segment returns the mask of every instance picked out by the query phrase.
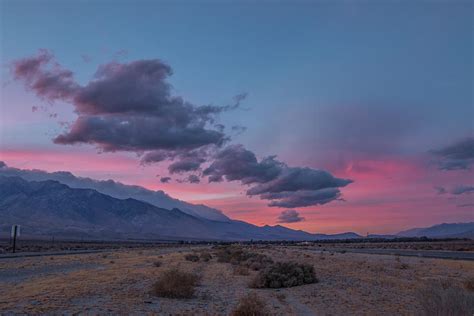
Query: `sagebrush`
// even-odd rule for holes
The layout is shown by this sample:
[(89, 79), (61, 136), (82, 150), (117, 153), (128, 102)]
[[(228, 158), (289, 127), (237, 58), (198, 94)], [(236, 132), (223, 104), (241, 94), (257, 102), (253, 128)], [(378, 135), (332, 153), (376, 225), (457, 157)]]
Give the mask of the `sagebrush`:
[(152, 294), (160, 297), (175, 298), (192, 298), (195, 292), (195, 288), (199, 283), (200, 279), (198, 275), (192, 273), (181, 271), (175, 268), (173, 268), (162, 273), (157, 282), (153, 286), (152, 290)]
[(276, 288), (291, 287), (318, 282), (313, 266), (308, 264), (301, 264), (293, 262), (277, 262), (266, 267), (265, 269), (261, 270), (251, 283), (251, 287), (260, 288)]

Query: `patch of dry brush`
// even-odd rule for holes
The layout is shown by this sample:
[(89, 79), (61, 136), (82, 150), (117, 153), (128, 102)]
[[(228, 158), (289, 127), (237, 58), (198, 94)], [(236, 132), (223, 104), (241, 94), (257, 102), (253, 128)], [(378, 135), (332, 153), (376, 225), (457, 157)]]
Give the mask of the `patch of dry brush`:
[(425, 288), (419, 291), (418, 297), (422, 307), (422, 314), (428, 316), (472, 316), (474, 309), (474, 293), (471, 293), (464, 289), (447, 281), (441, 281), (433, 281)]
[(159, 297), (176, 298), (192, 298), (195, 292), (195, 288), (199, 283), (200, 279), (198, 275), (191, 273), (181, 271), (175, 268), (173, 268), (162, 273), (157, 282), (153, 286), (151, 293)]
[(238, 265), (246, 267), (255, 271), (258, 271), (264, 268), (268, 265), (273, 263), (273, 261), (270, 257), (265, 255), (247, 251), (237, 246), (225, 246), (223, 247), (218, 247), (216, 253), (217, 261), (223, 263), (230, 263), (233, 265)]
[(296, 262), (277, 262), (260, 271), (259, 273), (251, 283), (250, 286), (257, 288), (274, 288), (291, 287), (318, 282), (312, 265), (295, 263)]
[(251, 293), (241, 298), (237, 306), (230, 315), (235, 316), (265, 316), (270, 315), (268, 308), (264, 301), (260, 298), (254, 293)]

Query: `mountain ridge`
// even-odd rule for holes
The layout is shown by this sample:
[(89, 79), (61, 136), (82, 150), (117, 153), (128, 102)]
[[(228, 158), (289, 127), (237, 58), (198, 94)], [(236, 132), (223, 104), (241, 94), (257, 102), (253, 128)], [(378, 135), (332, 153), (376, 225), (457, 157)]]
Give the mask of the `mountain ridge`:
[(55, 180), (37, 181), (28, 181), (20, 177), (12, 177), (0, 176), (0, 216), (2, 220), (0, 226), (0, 231), (8, 231), (11, 224), (20, 224), (34, 233), (41, 235), (57, 234), (103, 238), (139, 238), (144, 239), (171, 238), (213, 240), (309, 240), (340, 238), (347, 238), (344, 234), (335, 235), (315, 234), (291, 229), (280, 225), (259, 227), (242, 221), (216, 221), (193, 216), (175, 208), (169, 210), (157, 207), (149, 203), (131, 198), (118, 199), (99, 192), (93, 189), (84, 189), (72, 188)]
[(465, 223), (444, 223), (438, 224), (428, 227), (414, 228), (402, 231), (396, 234), (395, 236), (400, 237), (419, 237), (442, 238), (474, 238), (474, 222), (467, 222)]
[(0, 176), (18, 176), (29, 181), (35, 181), (54, 180), (67, 185), (73, 188), (85, 188), (94, 189), (101, 193), (117, 198), (122, 199), (128, 197), (147, 202), (156, 206), (167, 209), (177, 208), (184, 212), (194, 216), (200, 217), (212, 220), (227, 221), (231, 220), (222, 211), (200, 204), (192, 204), (172, 197), (161, 190), (153, 191), (137, 185), (129, 185), (113, 180), (100, 180), (84, 177), (78, 177), (68, 171), (47, 172), (42, 170), (34, 169), (32, 170), (10, 167), (4, 162), (0, 160)]

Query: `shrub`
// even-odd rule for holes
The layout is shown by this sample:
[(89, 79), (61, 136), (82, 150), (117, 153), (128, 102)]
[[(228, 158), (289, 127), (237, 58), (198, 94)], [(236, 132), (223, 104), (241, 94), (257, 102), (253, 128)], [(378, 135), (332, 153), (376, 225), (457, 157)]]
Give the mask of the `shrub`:
[(269, 257), (265, 255), (246, 251), (240, 247), (230, 246), (228, 247), (220, 247), (216, 253), (218, 263), (219, 262), (230, 263), (234, 265), (242, 265), (256, 271), (260, 270), (266, 266), (273, 263), (273, 260)]
[(195, 289), (199, 282), (199, 277), (193, 273), (189, 273), (181, 271), (177, 269), (171, 269), (164, 272), (153, 286), (152, 290), (152, 294), (160, 297), (175, 298), (190, 298), (194, 295)]
[(152, 264), (156, 267), (160, 267), (162, 264), (162, 262), (160, 261), (156, 261)]
[(199, 256), (198, 256), (194, 254), (187, 254), (186, 256), (185, 254), (185, 258), (187, 261), (198, 262), (199, 260)]
[(428, 286), (418, 292), (418, 298), (421, 304), (422, 310), (422, 315), (437, 316), (460, 316), (467, 315), (471, 316), (474, 309), (474, 294), (466, 291), (461, 288), (446, 281), (438, 281), (430, 282)]
[(258, 297), (255, 293), (251, 293), (241, 298), (237, 306), (230, 315), (235, 316), (264, 316), (271, 315), (264, 301)]
[(200, 255), (200, 259), (205, 262), (207, 262), (211, 260), (212, 259), (212, 255), (210, 253), (206, 252), (202, 252)]
[(314, 268), (312, 265), (304, 264), (300, 264), (293, 262), (278, 262), (267, 267), (258, 274), (251, 284), (252, 287), (261, 288), (274, 288), (291, 287), (306, 284), (315, 283), (318, 281), (315, 275)]
[(233, 246), (227, 246), (225, 247), (220, 247), (216, 253), (217, 259), (218, 262), (235, 264), (236, 265), (246, 260), (251, 256), (248, 252), (243, 250), (241, 247)]
[(261, 254), (257, 254), (251, 253), (252, 255), (250, 256), (243, 262), (241, 264), (253, 270), (258, 271), (263, 269), (267, 266), (273, 264), (273, 260), (269, 257), (265, 255)]

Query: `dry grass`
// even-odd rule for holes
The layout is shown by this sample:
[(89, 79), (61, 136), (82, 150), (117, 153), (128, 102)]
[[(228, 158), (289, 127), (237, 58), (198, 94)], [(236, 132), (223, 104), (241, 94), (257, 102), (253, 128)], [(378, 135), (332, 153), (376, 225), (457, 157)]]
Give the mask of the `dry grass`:
[[(20, 260), (0, 260), (0, 311), (6, 315), (73, 314), (83, 314), (85, 310), (91, 315), (116, 314), (134, 314), (153, 315), (159, 313), (177, 315), (230, 315), (241, 297), (249, 293), (248, 282), (259, 273), (249, 270), (250, 276), (233, 275), (233, 269), (244, 266), (217, 262), (214, 258), (207, 263), (196, 263), (185, 261), (184, 255), (188, 253), (200, 254), (207, 250), (200, 247), (169, 247), (169, 250), (144, 250), (141, 256), (137, 250), (111, 251), (107, 258), (102, 258), (102, 253), (62, 256), (54, 257), (54, 261), (49, 261), (49, 256), (36, 258), (24, 258)], [(321, 283), (276, 290), (254, 290), (268, 306), (272, 315), (352, 315), (356, 313), (360, 315), (421, 315), (424, 309), (416, 293), (426, 280), (447, 279), (466, 294), (470, 293), (464, 281), (474, 279), (474, 262), (445, 260), (424, 258), (421, 264), (419, 258), (401, 258), (401, 262), (409, 264), (409, 270), (398, 270), (394, 257), (358, 254), (342, 255), (336, 252), (334, 256), (324, 254), (325, 260), (319, 260), (319, 253), (310, 253), (313, 259), (307, 258), (305, 249), (270, 246), (260, 247), (240, 247), (246, 251), (266, 255), (276, 260), (283, 258), (290, 261), (312, 264)], [(199, 274), (202, 279), (202, 287), (195, 287), (194, 299), (150, 299), (153, 283), (161, 278), (164, 271), (177, 266), (180, 271)], [(152, 264), (159, 259), (163, 265), (158, 269)], [(63, 270), (69, 265), (73, 267), (72, 271)], [(116, 263), (110, 264), (111, 258)]]
[(265, 302), (254, 293), (251, 293), (246, 296), (241, 298), (237, 306), (230, 315), (234, 316), (262, 316), (271, 315)]
[(467, 291), (457, 286), (446, 280), (442, 281), (432, 281), (426, 288), (419, 291), (418, 296), (422, 309), (423, 315), (430, 316), (472, 316), (474, 309), (474, 294)]
[(152, 293), (153, 294), (160, 297), (175, 298), (192, 298), (195, 292), (195, 288), (199, 282), (199, 278), (196, 274), (181, 271), (177, 269), (171, 269), (162, 273), (162, 274), (158, 280), (153, 286)]

